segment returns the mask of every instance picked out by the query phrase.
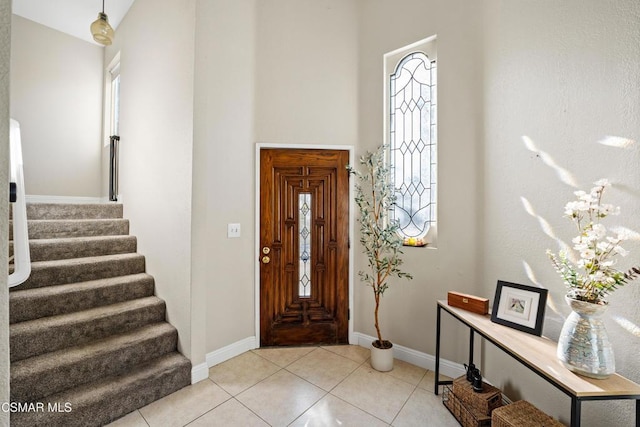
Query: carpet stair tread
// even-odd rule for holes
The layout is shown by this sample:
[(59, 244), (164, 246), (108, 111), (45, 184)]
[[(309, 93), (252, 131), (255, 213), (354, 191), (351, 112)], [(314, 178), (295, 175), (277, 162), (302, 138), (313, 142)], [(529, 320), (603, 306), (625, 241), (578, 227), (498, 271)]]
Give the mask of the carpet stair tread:
[(10, 325), (10, 357), (12, 362), (88, 342), (115, 334), (132, 330), (151, 323), (165, 321), (165, 302), (155, 296), (151, 296), (105, 306), (62, 315), (43, 318), (17, 323)]
[(145, 257), (136, 253), (119, 254), (48, 261), (39, 261), (31, 263), (31, 275), (24, 283), (11, 289), (12, 291), (86, 281), (145, 272)]
[(9, 293), (10, 324), (79, 311), (144, 297), (152, 296), (154, 292), (154, 278), (145, 272), (130, 275), (113, 277), (82, 282), (13, 291)]
[[(126, 219), (80, 219), (28, 220), (27, 222), (29, 239), (43, 239), (86, 236), (109, 235), (127, 235), (129, 232), (129, 221)], [(10, 220), (9, 235), (9, 240), (13, 240), (13, 231), (12, 220)]]
[[(177, 352), (172, 352), (142, 365), (137, 365), (122, 374), (108, 377), (46, 397), (42, 401), (45, 410), (41, 412), (20, 412), (11, 414), (11, 427), (90, 427), (104, 425), (134, 410), (146, 405), (190, 384), (191, 364), (189, 360)], [(47, 410), (50, 404), (61, 408), (60, 412)], [(65, 408), (71, 409), (65, 412)]]
[[(29, 241), (30, 257), (32, 262), (67, 259), (125, 253), (135, 253), (137, 249), (137, 240), (135, 236), (125, 235), (114, 235), (110, 236), (89, 236), (41, 239), (33, 239)], [(13, 253), (13, 242), (9, 241), (9, 251), (10, 257)]]
[(164, 354), (174, 351), (177, 341), (177, 330), (165, 321), (145, 326), (129, 332), (112, 336), (83, 345), (67, 348), (15, 362), (11, 367), (11, 401), (38, 401), (47, 396), (97, 379), (101, 376), (118, 374), (135, 365), (147, 362)]
[[(28, 219), (92, 219), (99, 218), (103, 219), (110, 218), (123, 218), (123, 205), (119, 203), (48, 203), (26, 202), (26, 213)], [(12, 213), (10, 210), (10, 218), (12, 218)]]

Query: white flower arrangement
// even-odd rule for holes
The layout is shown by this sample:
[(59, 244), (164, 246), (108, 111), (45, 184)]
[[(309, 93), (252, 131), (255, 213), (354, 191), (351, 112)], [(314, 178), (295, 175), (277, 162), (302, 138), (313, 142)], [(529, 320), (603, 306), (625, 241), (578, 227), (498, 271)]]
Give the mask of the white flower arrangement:
[(576, 191), (577, 200), (567, 203), (565, 207), (565, 216), (571, 219), (577, 227), (579, 234), (572, 241), (574, 245), (573, 249), (579, 254), (579, 259), (575, 265), (569, 258), (569, 254), (565, 251), (560, 251), (557, 256), (547, 249), (547, 254), (556, 270), (562, 278), (568, 289), (568, 296), (580, 300), (600, 304), (606, 304), (608, 295), (619, 287), (636, 278), (640, 275), (640, 268), (634, 267), (625, 272), (615, 270), (616, 256), (626, 256), (629, 252), (619, 245), (628, 238), (625, 232), (617, 232), (615, 236), (607, 235), (608, 231), (600, 221), (610, 215), (616, 215), (620, 214), (620, 208), (609, 204), (602, 204), (602, 197), (604, 190), (611, 185), (605, 178), (596, 182), (590, 192)]

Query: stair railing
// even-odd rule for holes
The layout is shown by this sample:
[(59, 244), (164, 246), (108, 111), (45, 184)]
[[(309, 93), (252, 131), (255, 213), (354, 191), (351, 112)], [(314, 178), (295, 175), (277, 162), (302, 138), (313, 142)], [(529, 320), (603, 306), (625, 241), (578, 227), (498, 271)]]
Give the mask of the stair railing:
[(10, 200), (12, 203), (14, 252), (13, 256), (14, 262), (14, 271), (9, 276), (8, 281), (9, 287), (14, 287), (24, 282), (29, 278), (31, 271), (31, 266), (29, 246), (24, 182), (21, 140), (19, 123), (11, 118), (10, 123), (10, 182), (11, 193)]
[(119, 153), (118, 155), (120, 137), (116, 135), (112, 135), (110, 138), (110, 156), (109, 179), (109, 201), (118, 201), (118, 163)]

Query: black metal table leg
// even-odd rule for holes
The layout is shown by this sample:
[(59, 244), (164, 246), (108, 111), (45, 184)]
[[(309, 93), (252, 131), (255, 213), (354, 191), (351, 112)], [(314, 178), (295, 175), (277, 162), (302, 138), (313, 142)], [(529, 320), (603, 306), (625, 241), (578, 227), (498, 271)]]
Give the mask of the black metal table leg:
[(581, 401), (576, 398), (577, 397), (572, 397), (571, 408), (571, 427), (580, 427), (581, 421)]
[(441, 306), (438, 304), (437, 308), (436, 345), (435, 365), (434, 392), (435, 396), (439, 394), (439, 375), (440, 353), (440, 348), (441, 316)]
[(640, 427), (640, 400), (636, 400), (636, 427)]
[(469, 344), (469, 365), (470, 367), (472, 363), (473, 365), (474, 355), (474, 331), (471, 327), (470, 329)]

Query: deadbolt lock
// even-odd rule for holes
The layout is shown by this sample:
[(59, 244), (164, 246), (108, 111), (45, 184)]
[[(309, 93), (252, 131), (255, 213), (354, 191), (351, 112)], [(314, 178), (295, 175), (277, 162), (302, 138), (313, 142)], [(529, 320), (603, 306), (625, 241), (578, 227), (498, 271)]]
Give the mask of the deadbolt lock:
[(268, 255), (270, 252), (270, 248), (266, 246), (262, 248), (262, 250), (263, 254)]
[(262, 261), (264, 264), (268, 264), (270, 261), (270, 257), (266, 256), (264, 256), (263, 258), (262, 256)]

